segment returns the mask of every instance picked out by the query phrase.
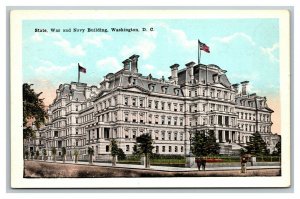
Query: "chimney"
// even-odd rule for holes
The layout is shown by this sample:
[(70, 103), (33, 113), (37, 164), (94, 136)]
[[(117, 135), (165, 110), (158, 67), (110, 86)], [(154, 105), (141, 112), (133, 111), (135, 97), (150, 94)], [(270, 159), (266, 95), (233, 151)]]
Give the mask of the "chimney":
[(85, 88), (85, 95), (86, 99), (90, 98), (91, 94), (91, 90), (89, 88)]
[(193, 67), (195, 64), (195, 62), (190, 62), (186, 64), (186, 83), (192, 83), (190, 84), (194, 83), (194, 74)]
[(241, 81), (242, 89), (242, 95), (247, 95), (247, 86), (249, 82), (250, 81), (243, 81), (242, 83)]
[(129, 59), (124, 60), (122, 63), (124, 64), (123, 68), (124, 66), (124, 70), (130, 70), (130, 64), (131, 60)]
[(175, 82), (176, 85), (178, 81), (178, 70), (179, 64), (172, 64), (174, 65), (170, 66), (171, 70), (171, 80)]
[(235, 91), (235, 93), (238, 93), (239, 84), (237, 83), (235, 84), (232, 85), (232, 86)]
[(138, 61), (139, 55), (134, 55), (136, 54), (132, 55), (129, 59), (132, 61), (131, 66), (131, 72), (134, 73), (138, 73)]

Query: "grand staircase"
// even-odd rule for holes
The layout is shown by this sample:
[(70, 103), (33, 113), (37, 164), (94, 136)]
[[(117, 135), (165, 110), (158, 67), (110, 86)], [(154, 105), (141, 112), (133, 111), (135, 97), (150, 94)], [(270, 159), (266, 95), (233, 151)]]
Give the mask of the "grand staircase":
[(243, 149), (244, 149), (244, 147), (237, 143), (231, 142), (233, 143), (220, 143), (220, 154), (229, 155), (238, 155), (240, 154), (240, 150)]

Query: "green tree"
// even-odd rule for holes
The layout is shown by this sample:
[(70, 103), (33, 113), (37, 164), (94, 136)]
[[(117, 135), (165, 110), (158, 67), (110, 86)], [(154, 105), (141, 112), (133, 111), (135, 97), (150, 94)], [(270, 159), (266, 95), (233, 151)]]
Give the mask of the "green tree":
[(31, 158), (33, 161), (34, 157), (35, 154), (33, 150), (31, 152), (30, 150)]
[(126, 156), (124, 152), (120, 147), (118, 150), (118, 157), (117, 155), (118, 159), (119, 160), (125, 160), (126, 158)]
[(246, 148), (248, 153), (252, 155), (259, 156), (268, 155), (268, 153), (267, 146), (265, 142), (262, 138), (259, 132), (255, 132), (250, 138), (250, 142), (248, 142)]
[(219, 154), (220, 147), (219, 145), (216, 141), (213, 131), (210, 131), (207, 136), (204, 132), (199, 132), (195, 133), (193, 137), (191, 139), (191, 150), (193, 154), (197, 157), (201, 157), (206, 156)]
[(93, 160), (94, 150), (92, 147), (88, 147), (89, 163), (89, 164), (93, 164)]
[(78, 157), (79, 153), (77, 149), (74, 151), (75, 161), (76, 164), (78, 161)]
[(46, 161), (47, 152), (46, 149), (43, 149), (42, 152), (44, 161)]
[(53, 161), (56, 162), (56, 155), (57, 151), (55, 147), (52, 147), (51, 149), (51, 153), (53, 157)]
[(63, 163), (65, 163), (66, 159), (66, 148), (64, 147), (62, 147), (62, 155)]
[(38, 131), (40, 129), (41, 125), (45, 123), (47, 117), (47, 113), (45, 110), (45, 106), (43, 101), (44, 100), (40, 98), (41, 93), (36, 93), (31, 87), (33, 84), (24, 83), (23, 86), (23, 150), (25, 150), (25, 140), (29, 141), (31, 139), (35, 139), (35, 132), (30, 125), (28, 125), (30, 120), (31, 121), (33, 125), (34, 124)]
[(143, 154), (144, 154), (145, 158), (145, 166), (146, 168), (150, 168), (150, 156), (152, 153), (153, 148), (154, 148), (153, 144), (153, 140), (151, 139), (151, 135), (149, 134), (143, 134), (136, 138), (137, 145), (137, 149), (138, 153)]
[(276, 153), (277, 155), (281, 155), (281, 140), (279, 140), (275, 146)]
[(29, 152), (26, 150), (24, 153), (24, 158), (27, 159), (29, 158)]
[(40, 154), (38, 149), (35, 154), (36, 155), (36, 159), (38, 159)]
[(116, 158), (118, 154), (119, 150), (117, 143), (115, 139), (111, 139), (110, 145), (112, 158), (112, 166), (116, 166)]

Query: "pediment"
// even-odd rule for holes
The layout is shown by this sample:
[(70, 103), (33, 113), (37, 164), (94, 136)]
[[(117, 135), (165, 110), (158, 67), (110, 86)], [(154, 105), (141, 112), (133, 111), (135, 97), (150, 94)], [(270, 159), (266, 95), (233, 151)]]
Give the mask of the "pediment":
[(144, 92), (148, 93), (149, 91), (139, 86), (132, 86), (125, 88), (127, 91), (138, 92), (143, 92), (146, 93)]
[(221, 83), (217, 83), (213, 85), (213, 86), (221, 88), (228, 88), (226, 87), (222, 84)]

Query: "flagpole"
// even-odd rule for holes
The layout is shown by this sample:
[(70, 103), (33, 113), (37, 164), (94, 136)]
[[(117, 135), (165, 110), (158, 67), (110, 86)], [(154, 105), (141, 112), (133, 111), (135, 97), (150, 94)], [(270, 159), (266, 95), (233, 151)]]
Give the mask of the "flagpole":
[(199, 39), (198, 41), (198, 65), (200, 65), (201, 49), (200, 51)]
[(80, 77), (80, 73), (79, 66), (79, 62), (78, 65), (78, 83), (79, 85)]

